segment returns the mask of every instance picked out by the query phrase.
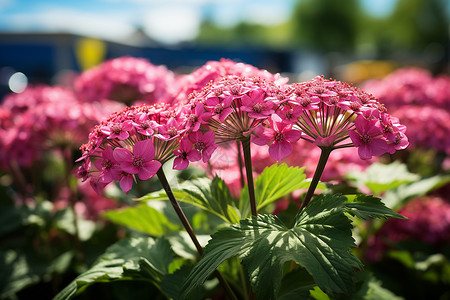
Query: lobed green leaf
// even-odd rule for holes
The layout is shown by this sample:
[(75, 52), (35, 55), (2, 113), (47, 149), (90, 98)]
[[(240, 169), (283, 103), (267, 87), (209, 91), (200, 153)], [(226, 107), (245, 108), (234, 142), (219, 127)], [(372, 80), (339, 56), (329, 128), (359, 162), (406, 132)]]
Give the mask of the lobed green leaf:
[(222, 262), (231, 257), (238, 256), (242, 260), (258, 298), (265, 299), (272, 299), (276, 298), (282, 275), (282, 266), (287, 261), (293, 261), (304, 267), (322, 289), (337, 292), (349, 292), (352, 288), (352, 278), (355, 270), (361, 267), (360, 261), (348, 251), (355, 246), (352, 236), (350, 220), (346, 217), (344, 205), (346, 198), (342, 196), (328, 195), (318, 197), (300, 213), (293, 226), (289, 228), (274, 215), (260, 215), (243, 220), (239, 224), (220, 230), (214, 234), (205, 249), (205, 254), (184, 283), (184, 297), (193, 288), (203, 282)]
[(75, 296), (83, 292), (86, 288), (95, 283), (122, 280), (144, 280), (157, 285), (161, 282), (164, 275), (168, 273), (169, 266), (173, 259), (173, 254), (169, 242), (163, 238), (155, 239), (148, 237), (135, 237), (122, 240), (111, 246), (107, 250), (91, 268), (80, 275), (75, 279), (54, 298), (54, 300), (72, 299)]
[(145, 204), (141, 204), (134, 207), (129, 207), (122, 209), (110, 210), (102, 214), (103, 217), (114, 223), (148, 234), (152, 236), (159, 237), (170, 232), (179, 230), (180, 226), (175, 225), (168, 220), (166, 216), (157, 210)]

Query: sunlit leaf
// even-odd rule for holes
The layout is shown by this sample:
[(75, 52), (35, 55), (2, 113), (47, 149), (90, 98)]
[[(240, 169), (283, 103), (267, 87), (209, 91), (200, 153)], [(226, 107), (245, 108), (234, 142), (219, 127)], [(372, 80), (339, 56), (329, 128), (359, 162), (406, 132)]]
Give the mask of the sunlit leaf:
[(379, 198), (363, 194), (359, 194), (353, 199), (349, 203), (345, 203), (345, 207), (353, 214), (359, 218), (363, 220), (374, 218), (392, 218), (407, 219), (400, 214), (395, 212), (389, 208), (384, 205)]
[[(260, 210), (269, 204), (274, 202), (279, 199), (288, 195), (296, 190), (308, 188), (310, 184), (310, 182), (306, 180), (306, 176), (304, 173), (304, 168), (293, 167), (289, 167), (285, 164), (273, 164), (272, 166), (266, 167), (260, 175), (255, 179), (255, 193), (257, 210)], [(239, 205), (242, 217), (246, 217), (250, 216), (250, 210), (248, 190), (246, 185), (242, 190)]]
[(357, 171), (352, 171), (346, 174), (347, 178), (355, 182), (359, 188), (367, 187), (371, 190), (373, 194), (378, 195), (386, 191), (394, 189), (403, 184), (417, 181), (420, 177), (419, 175), (409, 172), (406, 165), (396, 161), (389, 164), (375, 163), (370, 166), (363, 172)]
[(155, 239), (147, 237), (136, 237), (122, 240), (111, 246), (107, 250), (91, 268), (77, 277), (53, 299), (56, 300), (71, 299), (92, 284), (102, 282), (108, 282), (120, 280), (140, 280), (147, 281), (151, 284), (159, 284), (164, 275), (168, 273), (169, 266), (173, 260), (173, 253), (167, 240), (163, 239)]
[(289, 228), (274, 215), (261, 215), (243, 220), (239, 224), (220, 230), (214, 234), (205, 249), (205, 254), (186, 281), (184, 287), (184, 295), (196, 286), (202, 283), (222, 262), (231, 257), (238, 256), (242, 260), (258, 298), (263, 299), (275, 299), (280, 285), (283, 264), (287, 261), (293, 261), (304, 267), (313, 277), (317, 285), (323, 289), (338, 292), (349, 292), (352, 288), (352, 278), (354, 274), (354, 270), (361, 267), (360, 261), (348, 251), (355, 246), (351, 231), (352, 226), (345, 214), (344, 203), (347, 199), (342, 196), (328, 196), (318, 197), (307, 206), (300, 214), (293, 227)]
[(432, 177), (426, 178), (407, 184), (400, 186), (396, 189), (387, 191), (383, 198), (384, 202), (392, 208), (396, 208), (402, 206), (406, 202), (411, 199), (417, 197), (425, 195), (431, 191), (445, 185), (450, 182), (450, 175), (437, 175)]
[[(181, 184), (179, 188), (173, 190), (173, 194), (178, 201), (188, 203), (194, 205), (214, 214), (226, 221), (230, 223), (235, 223), (239, 221), (240, 217), (239, 212), (235, 206), (235, 199), (232, 198), (228, 187), (223, 180), (216, 176), (212, 180), (208, 178), (202, 178), (191, 181), (187, 181)], [(149, 194), (139, 199), (140, 201), (159, 200), (169, 200), (164, 190), (158, 192)]]
[(114, 223), (154, 236), (159, 237), (169, 232), (179, 230), (180, 226), (175, 225), (168, 220), (166, 216), (157, 210), (145, 204), (141, 204), (134, 207), (129, 207), (122, 209), (110, 210), (104, 213), (102, 216)]

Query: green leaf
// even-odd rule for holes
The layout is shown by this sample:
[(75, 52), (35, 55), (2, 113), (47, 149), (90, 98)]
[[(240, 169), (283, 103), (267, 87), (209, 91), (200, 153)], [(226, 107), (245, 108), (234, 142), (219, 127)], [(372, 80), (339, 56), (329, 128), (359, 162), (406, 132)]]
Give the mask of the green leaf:
[(397, 208), (405, 204), (409, 200), (413, 198), (425, 195), (431, 191), (440, 187), (441, 187), (450, 182), (450, 175), (437, 175), (432, 177), (427, 178), (414, 182), (400, 186), (396, 189), (387, 191), (383, 198), (384, 202), (391, 207)]
[(134, 207), (129, 207), (124, 209), (110, 210), (102, 214), (103, 217), (114, 223), (154, 236), (159, 237), (170, 232), (179, 230), (180, 227), (170, 222), (164, 214), (146, 204), (141, 204)]
[[(180, 185), (180, 189), (174, 189), (173, 193), (177, 201), (188, 203), (197, 206), (218, 216), (229, 223), (235, 223), (239, 221), (240, 215), (234, 204), (235, 200), (233, 199), (227, 186), (223, 180), (216, 176), (212, 180), (208, 178), (200, 178), (193, 181), (187, 181)], [(140, 201), (159, 200), (169, 200), (164, 190), (158, 192), (149, 194), (139, 199)]]
[(360, 261), (348, 251), (355, 246), (351, 231), (352, 227), (350, 220), (346, 217), (344, 205), (346, 198), (342, 196), (329, 195), (318, 197), (313, 201), (301, 212), (292, 228), (286, 226), (274, 215), (260, 215), (242, 221), (238, 224), (220, 230), (214, 234), (205, 249), (205, 254), (184, 283), (184, 296), (193, 288), (203, 282), (222, 262), (231, 257), (238, 256), (242, 260), (258, 298), (263, 299), (275, 299), (280, 285), (283, 264), (287, 261), (293, 261), (304, 267), (312, 276), (321, 289), (348, 293), (352, 288), (352, 278), (354, 274), (354, 269), (362, 267)]
[[(284, 163), (280, 165), (274, 164), (270, 167), (266, 167), (260, 175), (255, 179), (255, 193), (257, 210), (259, 210), (271, 203), (299, 189), (308, 188), (311, 182), (306, 181), (306, 176), (304, 173), (304, 168), (293, 167), (289, 167)], [(242, 190), (239, 204), (242, 217), (246, 217), (250, 216), (250, 210), (248, 190), (246, 185)]]
[(151, 283), (156, 284), (160, 283), (164, 275), (168, 273), (169, 266), (173, 259), (173, 253), (167, 240), (161, 238), (157, 239), (146, 237), (136, 237), (119, 241), (108, 249), (90, 269), (80, 275), (57, 295), (53, 300), (67, 299), (71, 299), (92, 284), (102, 282), (108, 282), (120, 280), (145, 280)]
[(358, 278), (361, 282), (358, 291), (352, 296), (351, 300), (399, 300), (404, 299), (397, 296), (390, 291), (382, 287), (380, 282), (370, 273), (364, 272), (360, 272)]
[(394, 189), (405, 183), (416, 181), (420, 178), (419, 175), (408, 172), (406, 165), (396, 161), (390, 164), (375, 163), (368, 167), (364, 172), (354, 171), (348, 172), (346, 176), (351, 180), (355, 182), (360, 189), (365, 186), (371, 190), (373, 194), (378, 195), (389, 190)]
[(381, 199), (368, 195), (363, 194), (359, 194), (349, 202), (345, 203), (345, 207), (350, 210), (348, 211), (362, 220), (366, 220), (372, 218), (392, 218), (407, 219), (407, 218), (385, 206), (381, 201)]
[(308, 299), (310, 294), (310, 290), (314, 288), (315, 284), (314, 280), (304, 268), (300, 268), (290, 272), (283, 276), (279, 293), (276, 300), (289, 300)]

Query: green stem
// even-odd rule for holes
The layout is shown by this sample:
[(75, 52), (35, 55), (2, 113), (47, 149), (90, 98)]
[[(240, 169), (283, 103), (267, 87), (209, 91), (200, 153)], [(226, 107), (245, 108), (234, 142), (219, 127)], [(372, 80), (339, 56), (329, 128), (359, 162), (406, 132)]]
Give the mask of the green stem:
[(238, 150), (237, 157), (239, 170), (240, 176), (240, 180), (241, 188), (243, 188), (245, 184), (243, 171), (243, 167), (242, 154), (240, 146), (238, 141), (236, 142), (237, 146), (237, 152)]
[[(157, 171), (157, 175), (168, 197), (170, 202), (179, 218), (194, 244), (200, 256), (203, 256), (204, 251), (197, 238), (191, 226), (174, 195), (169, 184), (165, 175), (162, 167)], [(220, 272), (216, 270), (215, 273), (216, 276), (230, 298), (230, 299), (237, 300), (237, 298), (227, 282), (223, 277)]]
[(243, 139), (242, 141), (242, 145), (244, 156), (245, 170), (246, 168), (247, 183), (249, 195), (251, 210), (251, 212), (253, 216), (257, 216), (256, 199), (255, 194), (253, 177), (252, 168), (251, 154), (250, 143), (250, 137)]
[(195, 246), (199, 254), (203, 256), (203, 249), (198, 240), (190, 224), (180, 206), (174, 196), (171, 188), (169, 184), (162, 168), (162, 166), (157, 172), (158, 179), (159, 179), (168, 197), (170, 202), (182, 224), (185, 229), (189, 235)]
[(298, 212), (298, 213), (305, 207), (309, 204), (311, 200), (319, 181), (329, 157), (330, 154), (333, 149), (332, 147), (328, 147), (326, 148), (321, 148), (321, 153), (317, 167), (314, 174), (310, 185), (304, 200)]

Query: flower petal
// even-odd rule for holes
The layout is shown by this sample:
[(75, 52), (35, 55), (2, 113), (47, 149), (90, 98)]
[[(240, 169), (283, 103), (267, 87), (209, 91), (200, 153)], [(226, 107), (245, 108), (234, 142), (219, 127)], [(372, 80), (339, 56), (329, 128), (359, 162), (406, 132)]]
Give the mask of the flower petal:
[(113, 152), (114, 159), (119, 163), (127, 161), (130, 162), (132, 161), (133, 157), (132, 153), (127, 149), (123, 148), (115, 148)]
[(187, 168), (189, 164), (189, 161), (186, 159), (180, 158), (182, 157), (178, 157), (174, 159), (173, 165), (173, 169), (178, 170), (183, 170)]
[(278, 161), (281, 160), (287, 156), (292, 152), (293, 148), (292, 144), (286, 141), (283, 141), (279, 142), (274, 142), (269, 148), (269, 153), (272, 158)]
[(138, 176), (141, 180), (145, 180), (149, 179), (155, 175), (161, 166), (161, 163), (157, 161), (151, 161), (149, 162), (148, 162), (139, 169)]
[(136, 156), (142, 157), (144, 160), (149, 161), (153, 159), (155, 154), (153, 143), (151, 139), (147, 139), (142, 141), (138, 141), (135, 145), (133, 149), (133, 154)]

